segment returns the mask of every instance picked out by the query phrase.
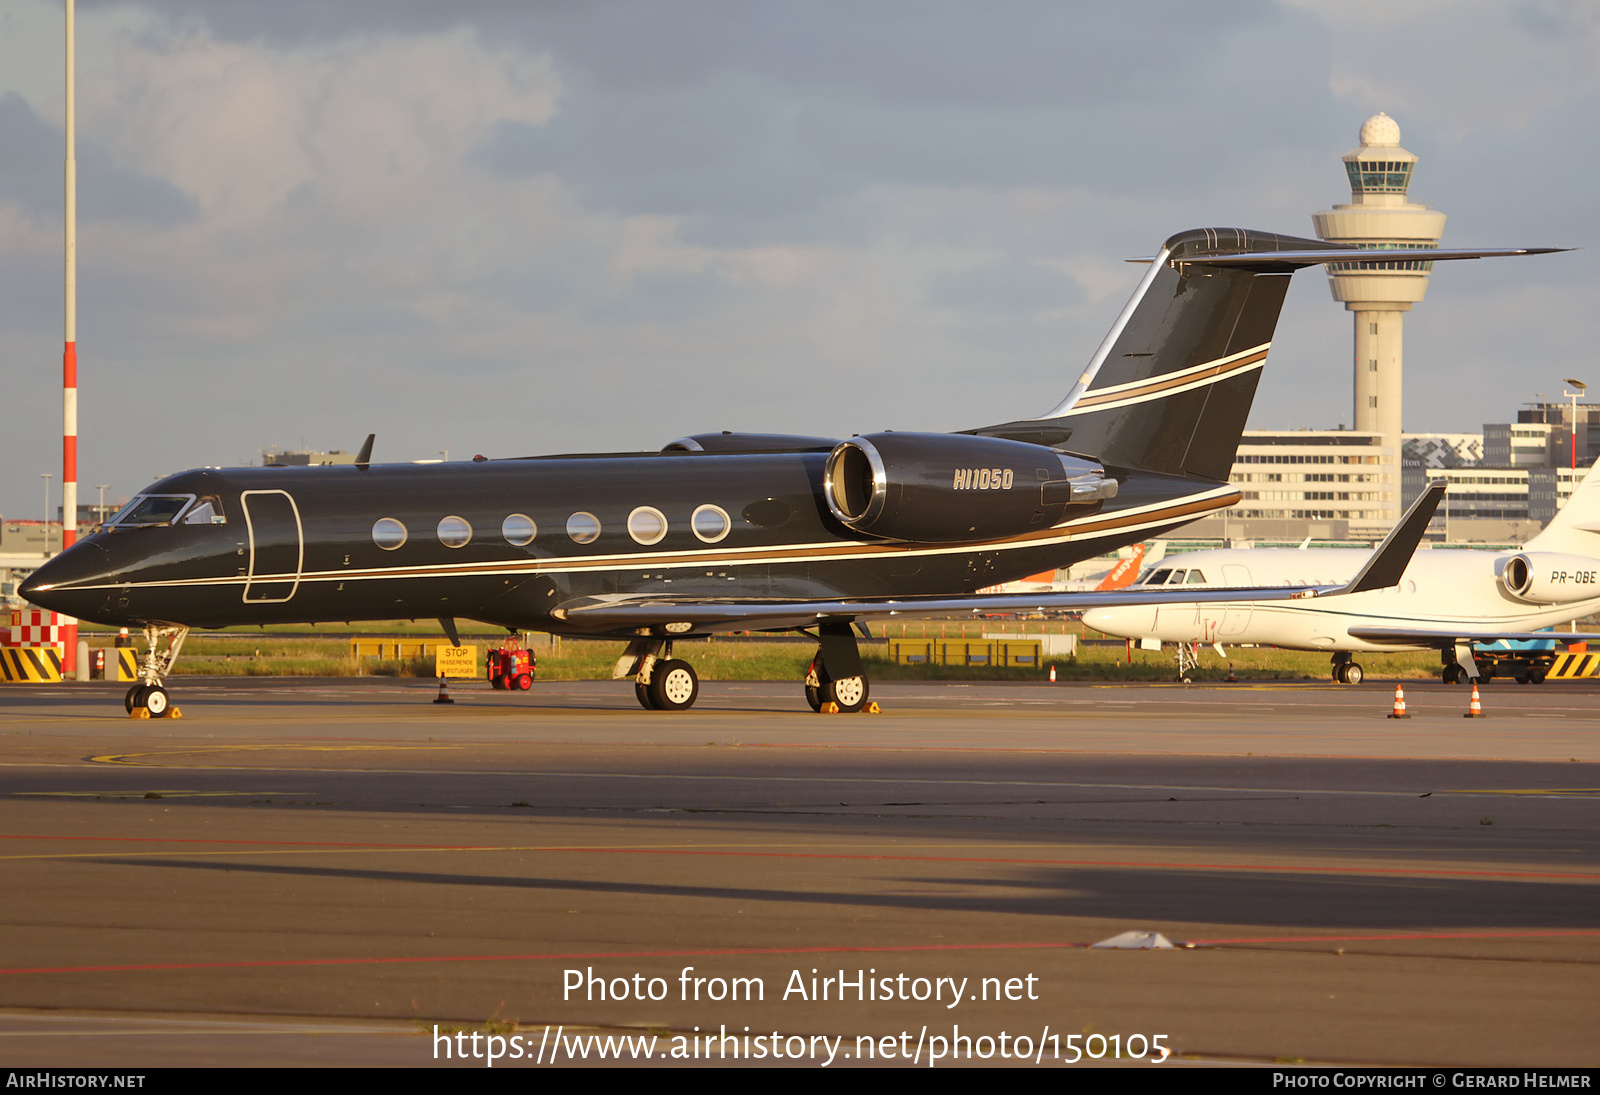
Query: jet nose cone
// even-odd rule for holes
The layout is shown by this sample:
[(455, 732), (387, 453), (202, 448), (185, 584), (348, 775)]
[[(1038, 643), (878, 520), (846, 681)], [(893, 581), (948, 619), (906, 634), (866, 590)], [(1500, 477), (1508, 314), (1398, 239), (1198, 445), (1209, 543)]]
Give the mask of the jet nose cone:
[(105, 552), (97, 543), (85, 542), (73, 546), (54, 558), (47, 561), (20, 584), (18, 594), (28, 602), (54, 612), (76, 617), (91, 616), (106, 603), (105, 590), (76, 588), (82, 584), (99, 583), (107, 569), (108, 560)]

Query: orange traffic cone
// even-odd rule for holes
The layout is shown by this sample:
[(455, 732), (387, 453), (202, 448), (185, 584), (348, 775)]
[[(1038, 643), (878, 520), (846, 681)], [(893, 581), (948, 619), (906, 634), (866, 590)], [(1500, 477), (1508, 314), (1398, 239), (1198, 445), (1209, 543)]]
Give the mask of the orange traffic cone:
[(1387, 717), (1393, 719), (1407, 719), (1411, 716), (1407, 713), (1403, 691), (1403, 687), (1397, 684), (1396, 689), (1393, 711)]
[(1482, 709), (1477, 683), (1474, 683), (1468, 712), (1464, 713), (1463, 717), (1468, 718), (1482, 718), (1486, 717)]
[(1228, 674), (1226, 680), (1229, 683), (1236, 683), (1237, 680), (1232, 663), (1229, 663)]
[(1051, 664), (1049, 675), (1049, 682), (1053, 684), (1057, 682), (1056, 667)]
[(436, 704), (453, 704), (453, 700), (450, 696), (448, 690), (447, 678), (441, 674), (439, 681), (439, 690), (437, 698), (432, 702)]

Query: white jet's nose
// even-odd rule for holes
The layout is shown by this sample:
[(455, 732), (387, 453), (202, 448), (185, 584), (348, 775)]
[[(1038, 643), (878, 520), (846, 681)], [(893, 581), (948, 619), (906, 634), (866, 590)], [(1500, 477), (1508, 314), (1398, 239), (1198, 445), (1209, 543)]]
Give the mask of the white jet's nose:
[(1085, 626), (1093, 630), (1120, 637), (1141, 637), (1154, 631), (1155, 607), (1138, 606), (1134, 607), (1108, 607), (1091, 609), (1085, 612), (1083, 618)]

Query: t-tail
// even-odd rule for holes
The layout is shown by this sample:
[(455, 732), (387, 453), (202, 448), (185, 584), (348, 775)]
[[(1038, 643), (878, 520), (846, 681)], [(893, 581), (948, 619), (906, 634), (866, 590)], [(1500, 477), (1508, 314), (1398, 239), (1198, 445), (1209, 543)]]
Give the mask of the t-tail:
[[(1095, 458), (1106, 465), (1214, 481), (1227, 480), (1293, 272), (1307, 266), (1347, 259), (1360, 248), (1254, 230), (1209, 228), (1175, 234), (1162, 246), (1108, 335), (1061, 404), (1044, 415), (969, 432), (1042, 444)], [(1384, 260), (1419, 258), (1433, 260), (1535, 253), (1535, 249), (1459, 250), (1433, 249), (1384, 253)]]

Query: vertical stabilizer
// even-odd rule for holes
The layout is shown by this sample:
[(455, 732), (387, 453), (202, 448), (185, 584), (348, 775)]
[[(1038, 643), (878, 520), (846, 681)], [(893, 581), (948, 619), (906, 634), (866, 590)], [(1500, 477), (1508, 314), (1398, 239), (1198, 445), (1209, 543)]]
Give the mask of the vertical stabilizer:
[(1544, 530), (1523, 545), (1525, 550), (1571, 554), (1600, 559), (1600, 461), (1597, 461), (1578, 485), (1570, 499), (1557, 513)]
[(1105, 464), (1218, 481), (1227, 479), (1294, 268), (1315, 260), (1220, 266), (1206, 264), (1209, 257), (1303, 251), (1327, 251), (1322, 242), (1243, 229), (1197, 229), (1175, 235), (1164, 244), (1107, 337), (1062, 403), (1044, 416), (971, 432), (1045, 444), (1094, 457)]

